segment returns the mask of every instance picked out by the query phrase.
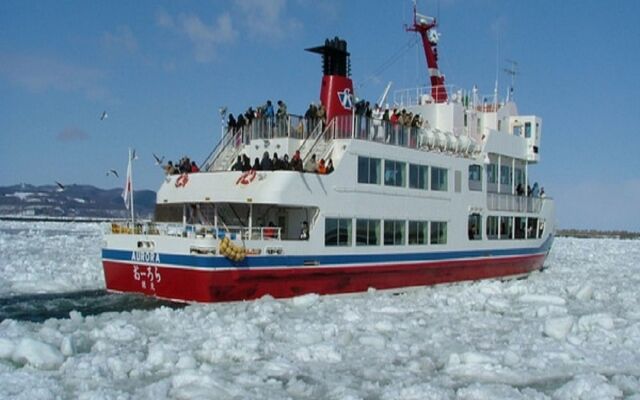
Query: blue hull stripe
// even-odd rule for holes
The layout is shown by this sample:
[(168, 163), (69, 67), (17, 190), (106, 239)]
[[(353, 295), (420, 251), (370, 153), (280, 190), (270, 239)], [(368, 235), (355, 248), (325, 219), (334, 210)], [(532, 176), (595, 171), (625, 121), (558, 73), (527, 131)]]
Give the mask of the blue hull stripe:
[[(375, 254), (316, 255), (300, 256), (275, 255), (271, 256), (250, 256), (241, 262), (234, 263), (224, 257), (216, 256), (201, 256), (193, 255), (159, 254), (160, 264), (166, 264), (200, 268), (263, 267), (302, 266), (306, 262), (316, 262), (321, 266), (333, 265), (364, 264), (373, 264), (395, 262), (409, 262), (440, 261), (460, 259), (534, 255), (548, 252), (553, 242), (553, 234), (539, 247), (506, 249), (493, 249), (462, 251), (407, 253), (391, 254), (387, 253)], [(132, 262), (132, 251), (102, 249), (102, 259)], [(138, 261), (143, 264), (153, 264), (153, 262)]]

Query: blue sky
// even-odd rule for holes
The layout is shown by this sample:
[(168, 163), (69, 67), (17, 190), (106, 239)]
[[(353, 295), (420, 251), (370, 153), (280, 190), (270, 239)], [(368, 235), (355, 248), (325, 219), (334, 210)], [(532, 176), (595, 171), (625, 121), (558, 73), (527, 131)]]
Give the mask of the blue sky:
[[(153, 162), (152, 152), (175, 160), (186, 154), (200, 162), (206, 157), (220, 136), (219, 106), (225, 106), (235, 113), (268, 100), (284, 99), (292, 113), (303, 113), (309, 102), (318, 100), (321, 69), (319, 56), (302, 51), (336, 35), (348, 41), (357, 96), (376, 100), (389, 80), (394, 82), (392, 90), (426, 84), (427, 77), (424, 57), (413, 33), (404, 32), (403, 24), (411, 21), (411, 1), (267, 0), (207, 1), (29, 1), (5, 0), (0, 3), (0, 156), (4, 167), (0, 177), (0, 186), (19, 183), (48, 184), (55, 182), (93, 184), (102, 188), (122, 187), (128, 147), (134, 147), (141, 158), (134, 163), (135, 187), (156, 190), (163, 176)], [(516, 96), (520, 112), (543, 117), (542, 163), (532, 169), (533, 176), (557, 202), (557, 216), (560, 227), (640, 230), (640, 104), (636, 98), (640, 92), (640, 30), (638, 1), (584, 1), (422, 0), (417, 3), (423, 12), (440, 17), (440, 67), (449, 84), (470, 88), (476, 83), (483, 94), (492, 92), (497, 69), (502, 94), (510, 80), (503, 71), (509, 58), (517, 61), (520, 72), (516, 79)], [(104, 174), (113, 167), (121, 173), (120, 179)], [(110, 116), (102, 122), (99, 117), (105, 109)]]

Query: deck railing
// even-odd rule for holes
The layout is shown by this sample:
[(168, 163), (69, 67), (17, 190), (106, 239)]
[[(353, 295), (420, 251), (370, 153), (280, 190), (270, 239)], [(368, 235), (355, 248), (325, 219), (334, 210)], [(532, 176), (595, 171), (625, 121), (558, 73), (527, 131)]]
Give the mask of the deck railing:
[(487, 208), (492, 211), (505, 211), (516, 212), (539, 213), (543, 204), (544, 198), (527, 196), (523, 196), (501, 193), (493, 193), (489, 192), (487, 195)]
[[(426, 121), (420, 126), (396, 123), (376, 118), (368, 118), (363, 115), (344, 115), (334, 117), (329, 124), (324, 124), (318, 119), (309, 119), (296, 115), (291, 115), (281, 118), (262, 118), (254, 119), (251, 124), (238, 129), (228, 130), (204, 164), (204, 170), (225, 170), (235, 161), (235, 157), (251, 140), (258, 139), (290, 138), (302, 140), (299, 149), (307, 149), (311, 140), (313, 148), (322, 138), (326, 142), (335, 139), (357, 139), (416, 149), (432, 149), (438, 151), (446, 151), (466, 154), (478, 149), (474, 139), (470, 138), (465, 130), (457, 130), (453, 132), (445, 132), (434, 129), (429, 129)], [(308, 151), (303, 157), (312, 153)]]
[(225, 228), (199, 224), (154, 223), (152, 222), (140, 222), (132, 226), (130, 222), (124, 223), (112, 223), (108, 228), (106, 233), (129, 235), (152, 235), (179, 237), (198, 238), (216, 238), (221, 239), (228, 236), (231, 240), (282, 240), (282, 229), (279, 227), (254, 227), (228, 226)]

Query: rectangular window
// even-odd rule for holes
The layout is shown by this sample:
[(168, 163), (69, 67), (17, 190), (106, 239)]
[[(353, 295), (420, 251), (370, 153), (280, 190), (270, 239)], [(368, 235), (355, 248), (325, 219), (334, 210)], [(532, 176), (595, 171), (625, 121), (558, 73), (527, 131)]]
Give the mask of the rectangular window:
[(490, 183), (497, 184), (498, 181), (497, 166), (496, 164), (488, 164), (486, 170), (487, 178), (487, 182)]
[(527, 227), (527, 238), (530, 239), (536, 239), (537, 237), (537, 222), (538, 222), (537, 218), (528, 218)]
[(435, 167), (431, 167), (431, 189), (435, 191), (447, 191), (448, 189), (447, 169)]
[(522, 129), (522, 125), (514, 125), (513, 128), (513, 135), (516, 136), (521, 136), (522, 132), (521, 134)]
[(524, 124), (525, 129), (524, 130), (525, 134), (525, 138), (530, 138), (531, 136), (531, 122), (525, 122), (525, 126)]
[(405, 221), (401, 220), (384, 220), (384, 245), (405, 245)]
[(409, 221), (409, 233), (408, 237), (409, 245), (423, 245), (428, 243), (428, 221)]
[(504, 217), (500, 217), (500, 239), (506, 240), (511, 239), (512, 239), (512, 232), (513, 218), (511, 217), (506, 217), (502, 216)]
[(441, 221), (433, 221), (429, 224), (431, 225), (430, 234), (430, 244), (447, 244), (447, 222)]
[(384, 168), (384, 185), (391, 186), (404, 187), (406, 186), (406, 182), (405, 163), (403, 162), (388, 160), (385, 159)]
[(482, 191), (482, 167), (479, 165), (470, 165), (469, 167), (468, 186), (469, 190), (474, 191)]
[(521, 184), (524, 185), (525, 181), (525, 175), (524, 170), (520, 167), (516, 167), (514, 171), (515, 172), (514, 177), (515, 175), (515, 185)]
[(428, 166), (419, 165), (413, 164), (409, 164), (409, 187), (411, 188), (427, 190), (428, 188)]
[(373, 158), (360, 156), (358, 158), (358, 183), (373, 184), (380, 184), (380, 180), (381, 174), (380, 175), (381, 160), (377, 158)]
[(482, 240), (482, 226), (481, 228), (482, 219), (481, 215), (477, 213), (469, 214), (468, 223), (468, 236), (469, 240)]
[(511, 185), (512, 181), (512, 169), (510, 166), (506, 165), (501, 165), (500, 170), (500, 183), (503, 185)]
[(347, 219), (325, 218), (325, 246), (351, 246), (352, 240), (351, 241), (352, 231), (352, 223), (351, 219)]
[(496, 216), (490, 216), (488, 217), (487, 218), (487, 238), (490, 239), (498, 239), (498, 217)]
[(356, 219), (356, 246), (376, 246), (380, 244), (380, 220), (366, 219)]
[(515, 217), (515, 226), (514, 224), (515, 232), (515, 239), (523, 239), (525, 238), (526, 226), (526, 218), (520, 217)]

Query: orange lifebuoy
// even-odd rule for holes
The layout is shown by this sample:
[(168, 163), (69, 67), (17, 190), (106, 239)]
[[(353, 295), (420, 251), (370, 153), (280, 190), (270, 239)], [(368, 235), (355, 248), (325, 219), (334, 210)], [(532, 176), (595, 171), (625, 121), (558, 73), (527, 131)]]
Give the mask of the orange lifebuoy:
[(177, 187), (177, 188), (186, 186), (189, 180), (188, 174), (186, 173), (184, 173), (178, 177), (175, 183), (175, 187)]
[(240, 184), (247, 185), (249, 184), (255, 179), (256, 175), (256, 170), (252, 169), (248, 171), (246, 171), (237, 179), (236, 184), (236, 185)]

